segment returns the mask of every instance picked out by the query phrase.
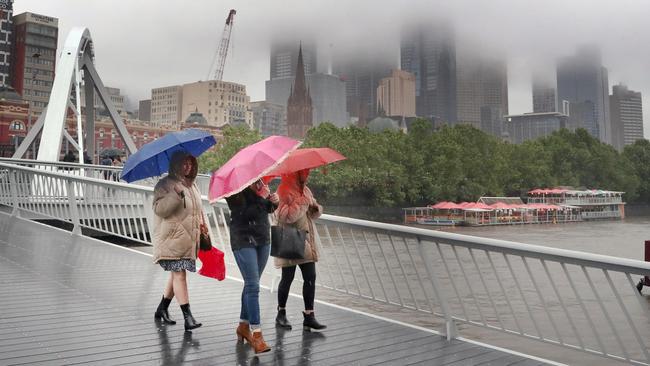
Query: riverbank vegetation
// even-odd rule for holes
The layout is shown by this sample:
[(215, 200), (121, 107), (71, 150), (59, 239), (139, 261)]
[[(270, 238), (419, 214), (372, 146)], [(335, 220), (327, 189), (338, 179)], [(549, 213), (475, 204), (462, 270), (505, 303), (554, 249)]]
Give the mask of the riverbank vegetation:
[[(650, 140), (641, 140), (629, 146), (621, 153), (594, 138), (581, 128), (575, 131), (561, 130), (549, 136), (520, 144), (509, 144), (468, 125), (446, 126), (434, 131), (426, 120), (416, 120), (406, 134), (397, 130), (371, 134), (366, 128), (352, 127), (342, 129), (326, 122), (310, 130), (302, 147), (331, 147), (349, 158), (330, 167), (312, 172), (309, 186), (324, 204), (393, 207), (425, 205), (442, 200), (461, 201), (474, 201), (481, 196), (524, 196), (529, 189), (544, 187), (571, 186), (576, 188), (601, 189), (624, 191), (626, 202), (650, 203)], [(199, 160), (202, 173), (216, 170), (242, 147), (262, 138), (257, 131), (227, 127), (214, 150), (201, 156)]]

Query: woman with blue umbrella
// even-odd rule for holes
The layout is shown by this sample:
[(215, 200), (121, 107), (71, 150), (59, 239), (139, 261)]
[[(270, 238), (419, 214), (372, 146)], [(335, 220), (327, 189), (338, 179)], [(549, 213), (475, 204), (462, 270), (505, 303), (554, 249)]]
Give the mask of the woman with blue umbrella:
[(154, 196), (153, 209), (155, 214), (154, 221), (154, 232), (152, 238), (154, 248), (153, 255), (154, 263), (158, 263), (165, 271), (172, 272), (165, 287), (162, 299), (155, 313), (155, 318), (167, 324), (176, 324), (168, 315), (168, 307), (175, 296), (183, 314), (185, 322), (185, 330), (189, 331), (203, 325), (195, 320), (190, 310), (186, 276), (187, 271), (196, 272), (196, 258), (199, 247), (199, 239), (201, 231), (202, 215), (202, 209), (200, 192), (194, 183), (198, 170), (198, 164), (196, 158), (184, 151), (178, 151), (173, 154), (169, 167), (169, 174), (158, 182), (154, 190)]
[(153, 261), (171, 273), (166, 284), (161, 301), (154, 315), (154, 319), (170, 325), (177, 323), (169, 317), (168, 307), (175, 296), (184, 316), (186, 332), (202, 326), (193, 316), (190, 309), (186, 275), (186, 271), (195, 272), (197, 252), (201, 233), (207, 231), (204, 222), (200, 192), (194, 182), (198, 172), (198, 164), (196, 157), (215, 144), (214, 137), (202, 131), (196, 130), (185, 130), (169, 134), (144, 146), (127, 160), (121, 177), (128, 182), (162, 174), (168, 171), (170, 173), (157, 183), (154, 190), (153, 208), (154, 214), (154, 231), (152, 236), (153, 248)]

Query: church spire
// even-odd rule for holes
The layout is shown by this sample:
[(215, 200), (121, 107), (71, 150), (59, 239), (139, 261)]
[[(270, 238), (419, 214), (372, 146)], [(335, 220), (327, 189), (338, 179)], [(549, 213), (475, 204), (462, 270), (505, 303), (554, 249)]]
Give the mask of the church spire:
[(291, 88), (290, 96), (287, 102), (287, 131), (289, 136), (294, 138), (303, 139), (306, 135), (307, 131), (313, 126), (313, 117), (312, 100), (310, 95), (310, 91), (306, 82), (305, 70), (302, 52), (302, 45), (300, 45), (294, 82)]
[(297, 65), (295, 80), (294, 84), (293, 91), (296, 95), (307, 95), (307, 90), (305, 78), (304, 61), (303, 63), (302, 47), (300, 43)]

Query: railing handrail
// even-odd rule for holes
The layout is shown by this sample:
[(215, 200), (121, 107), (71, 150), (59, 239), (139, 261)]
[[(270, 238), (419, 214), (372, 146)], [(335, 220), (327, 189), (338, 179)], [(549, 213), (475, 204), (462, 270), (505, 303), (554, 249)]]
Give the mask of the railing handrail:
[[(551, 259), (564, 262), (598, 268), (613, 269), (637, 274), (646, 275), (650, 274), (650, 262), (564, 249), (554, 248), (530, 244), (466, 235), (378, 222), (339, 216), (324, 214), (318, 220), (334, 222), (341, 224), (394, 232), (415, 236), (425, 240), (441, 240), (448, 243), (454, 243), (461, 246), (526, 256), (536, 258)], [(136, 186), (131, 184), (86, 177), (80, 177), (57, 172), (49, 172), (38, 169), (11, 164), (0, 163), (0, 168), (8, 168), (22, 170), (47, 176), (68, 179), (78, 182), (90, 182), (98, 184), (111, 186), (138, 192), (152, 192), (154, 187), (142, 186)], [(207, 196), (202, 196), (202, 200), (207, 200)]]
[(84, 168), (98, 170), (102, 169), (105, 170), (110, 170), (121, 171), (123, 167), (115, 166), (104, 165), (86, 164), (82, 164), (71, 162), (55, 162), (26, 159), (0, 158), (0, 163), (5, 163), (12, 164), (16, 165), (16, 163), (22, 164), (37, 165), (47, 166), (66, 167), (81, 169)]
[[(106, 170), (117, 171), (122, 171), (123, 167), (117, 166), (102, 165), (90, 164), (82, 164), (71, 162), (58, 162), (44, 161), (29, 159), (22, 159), (4, 158), (0, 157), (0, 164), (4, 163), (17, 165), (15, 163), (33, 165), (50, 166), (71, 168), (80, 169)], [(209, 177), (209, 175), (200, 173), (197, 176)]]
[(147, 186), (133, 185), (133, 184), (116, 181), (95, 178), (91, 177), (71, 175), (59, 172), (55, 172), (34, 168), (14, 164), (0, 163), (0, 168), (13, 169), (20, 170), (56, 178), (68, 179), (77, 182), (90, 182), (98, 184), (122, 188), (130, 191), (143, 192), (153, 192), (154, 187)]
[(397, 232), (427, 239), (439, 239), (448, 243), (452, 242), (461, 246), (523, 255), (531, 257), (550, 259), (598, 268), (604, 267), (603, 263), (608, 268), (638, 274), (650, 274), (650, 262), (578, 251), (550, 247), (467, 235), (384, 223), (324, 214), (318, 220), (335, 222), (340, 224), (372, 228), (377, 230)]

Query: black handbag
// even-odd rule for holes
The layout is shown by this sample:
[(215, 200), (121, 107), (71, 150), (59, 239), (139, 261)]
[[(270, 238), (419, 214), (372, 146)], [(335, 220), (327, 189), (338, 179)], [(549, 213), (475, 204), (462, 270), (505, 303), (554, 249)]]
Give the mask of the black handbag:
[(212, 248), (211, 239), (209, 235), (209, 231), (203, 217), (203, 212), (202, 215), (202, 223), (200, 224), (200, 228), (199, 249), (202, 251), (210, 251)]
[(300, 230), (292, 226), (271, 226), (271, 256), (279, 258), (290, 259), (304, 259), (305, 243), (308, 231)]

